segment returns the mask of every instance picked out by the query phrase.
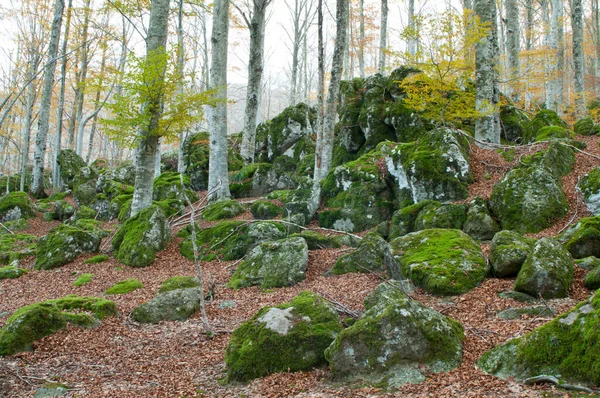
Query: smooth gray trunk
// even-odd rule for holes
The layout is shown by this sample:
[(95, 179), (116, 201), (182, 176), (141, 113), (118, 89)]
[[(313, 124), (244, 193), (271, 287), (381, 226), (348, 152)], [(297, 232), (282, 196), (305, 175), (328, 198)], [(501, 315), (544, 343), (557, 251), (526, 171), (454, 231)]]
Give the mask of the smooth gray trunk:
[[(80, 72), (81, 76), (79, 84), (76, 90), (76, 100), (75, 98), (77, 109), (77, 125), (79, 126), (83, 119), (83, 107), (85, 96), (85, 87), (87, 79), (87, 73), (89, 62), (89, 53), (88, 36), (89, 22), (91, 11), (90, 6), (91, 0), (86, 0), (84, 7), (84, 21), (82, 33), (82, 46)], [(76, 152), (78, 155), (83, 156), (82, 152), (83, 148), (83, 129), (80, 128), (77, 139)]]
[(46, 196), (44, 189), (43, 171), (46, 152), (52, 94), (52, 90), (54, 82), (55, 68), (60, 38), (60, 33), (62, 21), (62, 16), (64, 8), (64, 0), (56, 0), (54, 8), (54, 13), (52, 22), (51, 35), (48, 48), (48, 58), (50, 61), (54, 60), (46, 69), (44, 73), (44, 80), (41, 100), (40, 105), (40, 110), (34, 157), (33, 177), (33, 181), (30, 188), (32, 195), (37, 198), (41, 198)]
[(515, 102), (519, 102), (521, 97), (519, 92), (520, 68), (519, 51), (520, 53), (520, 35), (519, 12), (519, 5), (517, 0), (506, 0), (506, 45), (509, 73), (508, 75), (510, 80), (508, 86), (509, 90), (508, 94)]
[[(365, 28), (364, 5), (364, 0), (359, 0), (359, 38), (358, 53), (359, 69), (360, 77), (363, 78), (365, 77), (365, 60), (364, 56), (365, 38)], [(415, 1), (411, 0), (409, 1)]]
[[(179, 0), (178, 9), (177, 43), (177, 62), (180, 79), (179, 86), (180, 84), (179, 90), (182, 94), (184, 87), (184, 78), (183, 78), (185, 66), (185, 50), (183, 36), (184, 33), (183, 28), (183, 8), (184, 2), (183, 0)], [(179, 133), (178, 156), (177, 169), (179, 173), (184, 173), (185, 167), (183, 153), (184, 142), (188, 133), (184, 130)]]
[(218, 102), (212, 109), (211, 113), (212, 121), (210, 128), (210, 151), (209, 162), (208, 201), (216, 201), (230, 198), (228, 174), (227, 109), (227, 67), (229, 12), (229, 0), (215, 0), (213, 11), (213, 21), (211, 41), (212, 47), (212, 54), (210, 75), (211, 87), (215, 93), (215, 98)]
[(379, 62), (378, 69), (379, 73), (383, 73), (385, 69), (386, 63), (387, 39), (387, 31), (388, 9), (388, 0), (381, 0), (381, 19), (380, 34), (379, 57)]
[(571, 5), (571, 20), (573, 35), (573, 47), (574, 89), (577, 117), (583, 117), (586, 113), (585, 89), (584, 84), (584, 65), (585, 59), (583, 45), (583, 9), (582, 0), (572, 0)]
[(407, 51), (410, 56), (414, 58), (416, 56), (417, 52), (418, 45), (418, 41), (416, 33), (415, 12), (415, 5), (414, 0), (408, 0), (408, 26), (410, 33), (410, 35), (407, 41)]
[[(28, 94), (26, 106), (25, 127), (23, 136), (22, 153), (21, 166), (20, 187), (20, 191), (24, 191), (25, 189), (26, 170), (28, 162), (32, 121), (33, 121), (33, 107), (37, 94), (36, 86), (32, 83), (28, 88)], [(30, 62), (30, 70), (29, 72), (30, 78), (35, 74), (40, 62), (40, 58), (37, 53)]]

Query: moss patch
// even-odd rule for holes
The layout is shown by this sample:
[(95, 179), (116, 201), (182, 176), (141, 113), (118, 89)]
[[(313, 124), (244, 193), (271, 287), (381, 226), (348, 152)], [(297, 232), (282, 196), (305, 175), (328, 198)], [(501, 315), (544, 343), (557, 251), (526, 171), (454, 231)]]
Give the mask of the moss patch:
[[(25, 218), (29, 218), (35, 216), (33, 205), (27, 193), (18, 191), (16, 192), (12, 192), (0, 197), (0, 220), (4, 220), (8, 221), (22, 217)], [(13, 209), (18, 209), (20, 217), (6, 219), (13, 216), (8, 214), (16, 211)]]
[(79, 287), (91, 282), (91, 280), (94, 276), (94, 274), (90, 273), (84, 273), (86, 274), (82, 274), (73, 282), (73, 286)]
[(1, 267), (0, 270), (0, 280), (5, 279), (14, 279), (18, 278), (28, 272), (28, 270), (20, 268), (13, 266), (7, 266), (5, 267)]
[(576, 259), (592, 256), (600, 258), (600, 216), (583, 218), (574, 226), (565, 231), (558, 239), (570, 253)]
[(159, 293), (163, 293), (174, 290), (179, 289), (195, 288), (199, 287), (199, 283), (197, 277), (185, 276), (174, 276), (164, 281), (161, 285), (159, 289)]
[(8, 234), (4, 235), (0, 235), (0, 264), (10, 264), (14, 261), (35, 254), (36, 249), (39, 238), (35, 236), (26, 234)]
[(125, 280), (118, 282), (105, 291), (105, 294), (112, 295), (121, 294), (125, 294), (133, 291), (139, 289), (143, 288), (143, 284), (138, 280), (134, 278), (130, 278)]
[(53, 269), (64, 265), (74, 260), (79, 254), (86, 253), (93, 253), (98, 251), (100, 246), (101, 240), (105, 234), (94, 220), (78, 220), (74, 225), (67, 225), (63, 224), (51, 230), (48, 235), (40, 239), (37, 247), (35, 269)]
[(244, 212), (245, 210), (243, 206), (234, 200), (224, 200), (208, 205), (202, 214), (202, 219), (209, 221), (216, 221), (220, 220), (234, 217)]
[(265, 200), (258, 200), (251, 205), (250, 210), (255, 219), (271, 219), (276, 217), (282, 214), (283, 210), (282, 208), (274, 204), (273, 202)]

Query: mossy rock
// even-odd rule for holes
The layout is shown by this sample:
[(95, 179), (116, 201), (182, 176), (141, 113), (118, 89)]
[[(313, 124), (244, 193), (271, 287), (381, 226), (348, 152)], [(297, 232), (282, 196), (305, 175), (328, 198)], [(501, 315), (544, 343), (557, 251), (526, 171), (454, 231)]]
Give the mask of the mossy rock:
[(94, 182), (90, 181), (91, 182), (87, 182), (77, 185), (73, 190), (73, 195), (76, 202), (79, 206), (91, 206), (94, 202), (96, 200), (97, 194)]
[(69, 221), (72, 222), (79, 220), (86, 219), (95, 219), (97, 215), (97, 212), (89, 207), (85, 206), (80, 206), (75, 212), (73, 216), (71, 217)]
[(62, 298), (32, 304), (21, 308), (14, 312), (7, 320), (5, 325), (0, 331), (0, 355), (12, 355), (19, 352), (32, 350), (34, 342), (59, 330), (66, 328), (67, 324), (84, 327), (96, 327), (101, 320), (108, 316), (117, 315), (117, 309), (114, 302), (100, 298), (91, 297), (67, 296)]
[(522, 381), (531, 377), (542, 375), (554, 376), (562, 383), (581, 385), (596, 388), (600, 386), (600, 290), (594, 295), (571, 310), (548, 323), (519, 338), (513, 339), (483, 354), (477, 362), (477, 366), (485, 372), (504, 379), (513, 378), (518, 381)]
[(0, 280), (5, 279), (17, 279), (29, 271), (27, 269), (19, 268), (15, 266), (7, 266), (3, 267), (0, 267)]
[(562, 141), (554, 140), (550, 142), (548, 149), (536, 153), (532, 155), (521, 157), (521, 163), (527, 166), (536, 166), (546, 168), (556, 179), (568, 175), (572, 170), (575, 163), (575, 156), (573, 150)]
[(257, 200), (250, 206), (250, 210), (255, 219), (272, 219), (282, 214), (283, 210), (282, 208), (274, 204), (273, 202), (265, 200)]
[[(54, 203), (52, 214), (53, 219), (64, 221), (70, 218), (74, 215), (76, 211), (75, 206), (71, 205), (71, 204), (64, 200), (59, 200)], [(46, 213), (49, 214), (51, 213)]]
[(104, 294), (111, 295), (116, 295), (125, 294), (133, 291), (139, 289), (143, 288), (143, 284), (138, 280), (134, 278), (130, 278), (125, 280), (118, 282), (106, 290)]
[(587, 273), (585, 277), (584, 282), (585, 287), (591, 290), (593, 290), (600, 289), (600, 266), (599, 266)]
[(304, 291), (289, 302), (273, 307), (262, 308), (249, 320), (243, 323), (233, 332), (225, 353), (225, 362), (227, 366), (227, 381), (240, 381), (244, 382), (278, 372), (305, 371), (325, 364), (324, 352), (342, 329), (338, 314), (324, 299), (312, 293)]
[(517, 108), (512, 106), (503, 106), (500, 111), (501, 129), (502, 137), (509, 141), (516, 142), (521, 140), (526, 126), (530, 121), (529, 117), (524, 112)]
[(528, 315), (536, 318), (540, 317), (544, 318), (553, 318), (556, 313), (556, 309), (543, 305), (536, 306), (526, 307), (511, 308), (501, 311), (497, 314), (498, 318), (506, 320), (511, 320), (520, 319), (524, 315)]
[(125, 222), (114, 236), (112, 246), (115, 251), (115, 257), (124, 264), (134, 267), (145, 267), (151, 265), (156, 257), (156, 253), (166, 248), (167, 244), (171, 241), (171, 232), (169, 224), (163, 212), (158, 206), (153, 205), (136, 214)]
[(184, 321), (196, 313), (200, 306), (200, 289), (196, 288), (181, 288), (165, 292), (159, 294), (151, 300), (143, 303), (133, 309), (131, 316), (136, 322), (143, 323), (158, 323), (162, 321)]
[(595, 124), (594, 120), (590, 117), (586, 117), (577, 121), (574, 126), (574, 130), (575, 134), (580, 135), (587, 136), (596, 135), (600, 131), (600, 127)]
[(7, 264), (14, 265), (13, 263), (25, 257), (30, 256), (35, 254), (39, 238), (36, 236), (25, 234), (5, 234), (0, 236), (0, 264)]
[(587, 207), (594, 216), (600, 215), (600, 167), (596, 167), (581, 178), (577, 185), (577, 189), (581, 192), (585, 203)]
[[(279, 223), (267, 221), (255, 222), (250, 224), (240, 221), (225, 221), (211, 227), (197, 232), (197, 244), (199, 259), (202, 261), (212, 261), (218, 258), (224, 261), (237, 260), (241, 258), (251, 249), (261, 242), (282, 239), (287, 235), (287, 231), (286, 227)], [(183, 256), (193, 261), (193, 247), (191, 239), (191, 231), (187, 228), (180, 234), (184, 239), (180, 244), (180, 251)]]
[(197, 288), (200, 286), (197, 278), (190, 276), (174, 276), (164, 281), (161, 285), (158, 292), (163, 293), (174, 290), (179, 289)]
[(76, 186), (86, 182), (97, 178), (97, 172), (92, 168), (87, 166), (85, 161), (71, 149), (61, 149), (57, 158), (57, 162), (60, 168), (60, 174), (62, 182), (68, 186), (68, 188), (72, 189)]
[(222, 200), (211, 204), (206, 207), (202, 214), (202, 219), (209, 221), (216, 221), (224, 219), (235, 217), (245, 211), (245, 207), (234, 200)]
[(416, 231), (435, 228), (456, 229), (462, 229), (466, 220), (468, 207), (467, 205), (455, 204), (445, 204), (437, 206), (432, 204), (423, 208), (419, 213), (415, 221), (415, 229)]
[(574, 260), (574, 265), (580, 268), (587, 270), (592, 270), (598, 267), (600, 267), (600, 259), (596, 257), (592, 256), (588, 257)]
[(342, 246), (339, 241), (334, 237), (326, 236), (311, 230), (305, 230), (300, 233), (296, 233), (289, 236), (292, 237), (298, 237), (303, 238), (306, 242), (309, 250), (315, 250), (331, 248), (338, 248)]
[(403, 275), (430, 293), (438, 295), (455, 295), (464, 293), (479, 285), (489, 273), (489, 267), (479, 245), (471, 237), (459, 230), (447, 229), (430, 229), (408, 234), (391, 241), (392, 251), (399, 264)]
[(177, 200), (183, 203), (186, 203), (188, 199), (191, 203), (195, 203), (198, 199), (197, 193), (193, 191), (191, 185), (191, 181), (189, 177), (185, 175), (182, 177), (178, 172), (167, 172), (156, 177), (153, 183), (153, 201), (163, 201), (168, 199)]
[(292, 190), (277, 190), (269, 193), (266, 197), (267, 199), (272, 200), (278, 200), (285, 204), (286, 203), (291, 201), (296, 191)]
[(542, 297), (546, 299), (559, 298), (563, 298), (568, 296), (568, 290), (573, 280), (574, 272), (572, 257), (567, 250), (563, 248), (559, 242), (550, 238), (542, 238), (536, 242), (520, 270), (514, 285), (514, 290), (528, 294), (534, 297)]
[(18, 191), (16, 192), (12, 192), (0, 197), (0, 222), (16, 220), (22, 218), (26, 219), (35, 216), (35, 210), (27, 192)]
[(90, 273), (86, 273), (79, 275), (75, 281), (73, 282), (73, 286), (78, 287), (83, 286), (87, 284), (91, 281), (94, 276), (94, 274)]
[(292, 286), (305, 279), (308, 262), (308, 246), (304, 239), (297, 237), (262, 243), (251, 250), (247, 256), (238, 267), (227, 286), (234, 289), (257, 285), (263, 288), (270, 288)]
[(558, 239), (571, 254), (573, 258), (577, 259), (592, 256), (600, 258), (600, 216), (583, 218), (575, 225), (571, 227), (561, 234)]
[(396, 238), (415, 231), (415, 222), (419, 214), (425, 207), (432, 206), (441, 206), (440, 202), (430, 200), (426, 200), (416, 204), (410, 205), (396, 211), (392, 216), (388, 238), (390, 241)]
[(518, 232), (506, 230), (496, 234), (492, 240), (490, 248), (490, 263), (493, 274), (497, 277), (511, 277), (517, 275), (532, 249), (536, 240), (521, 236)]
[[(120, 187), (132, 187), (135, 182), (135, 178), (136, 174), (135, 167), (132, 163), (127, 163), (111, 170), (107, 170), (100, 174), (96, 182), (96, 188), (97, 192), (102, 192), (106, 194), (114, 188), (108, 188), (115, 183), (121, 184)], [(118, 188), (119, 184), (114, 186)], [(119, 195), (110, 195), (113, 197)]]
[(375, 232), (369, 232), (362, 240), (356, 250), (351, 253), (342, 256), (338, 258), (331, 271), (332, 275), (339, 275), (352, 272), (365, 273), (387, 273), (390, 278), (395, 279), (401, 279), (401, 274), (400, 269), (396, 260), (393, 256), (389, 244)]
[(566, 198), (561, 185), (547, 169), (540, 167), (528, 167), (514, 169), (507, 173), (504, 178), (493, 187), (489, 203), (492, 211), (499, 221), (503, 229), (510, 229), (522, 233), (533, 233), (538, 232), (552, 225), (553, 221), (565, 215), (568, 209)]
[(33, 398), (51, 398), (65, 396), (68, 394), (71, 389), (67, 385), (59, 383), (52, 382), (45, 383), (36, 389)]
[[(303, 155), (298, 155), (299, 161), (292, 160), (289, 165), (284, 161), (288, 156), (282, 156), (276, 159), (274, 165), (264, 164), (259, 164), (255, 172), (251, 181), (252, 188), (250, 194), (255, 197), (260, 196), (264, 196), (275, 190), (290, 189), (297, 188), (298, 184), (294, 175), (296, 173), (302, 173), (299, 175), (312, 175), (314, 160), (314, 148), (311, 147), (311, 150)], [(299, 144), (307, 140), (312, 141), (310, 137), (305, 137), (295, 144), (293, 148), (297, 148)]]
[(109, 260), (110, 258), (110, 256), (103, 254), (99, 254), (101, 255), (98, 255), (91, 257), (84, 261), (85, 264), (96, 264), (104, 262)]
[(525, 127), (523, 134), (523, 142), (528, 143), (534, 141), (536, 137), (539, 130), (547, 126), (557, 126), (565, 129), (569, 127), (557, 114), (557, 113), (551, 110), (540, 110), (536, 115)]
[(500, 292), (499, 291), (498, 296), (505, 299), (509, 299), (524, 303), (534, 303), (538, 301), (538, 299), (527, 294), (521, 292), (517, 292), (513, 290), (508, 290), (510, 291), (506, 291)]
[(573, 131), (567, 129), (559, 126), (547, 126), (540, 129), (536, 134), (535, 141), (540, 142), (547, 141), (553, 139), (561, 139), (566, 138), (571, 139), (575, 137)]
[(52, 230), (45, 236), (40, 239), (37, 247), (36, 256), (35, 268), (45, 270), (60, 267), (74, 260), (82, 253), (94, 253), (99, 251), (101, 241), (105, 234), (93, 220), (79, 220), (75, 224), (71, 225), (62, 224)]
[[(18, 232), (26, 230), (30, 226), (28, 221), (22, 218), (19, 218), (21, 219), (10, 221), (8, 221), (3, 223), (6, 228), (1, 228), (0, 231), (0, 235), (9, 234), (11, 233), (8, 231), (14, 232)], [(9, 231), (6, 230), (7, 228)]]
[(469, 208), (467, 214), (462, 230), (475, 239), (484, 241), (491, 240), (500, 230), (500, 225), (494, 218), (488, 206), (488, 202), (480, 197), (475, 197), (469, 204)]
[(462, 326), (456, 321), (439, 313), (408, 297), (394, 281), (378, 286), (374, 292), (364, 300), (365, 312), (356, 322), (341, 332), (325, 352), (325, 356), (335, 379), (346, 381), (363, 380), (372, 384), (385, 385), (395, 388), (408, 383), (419, 383), (424, 381), (429, 373), (449, 372), (462, 362), (462, 342), (465, 338)]

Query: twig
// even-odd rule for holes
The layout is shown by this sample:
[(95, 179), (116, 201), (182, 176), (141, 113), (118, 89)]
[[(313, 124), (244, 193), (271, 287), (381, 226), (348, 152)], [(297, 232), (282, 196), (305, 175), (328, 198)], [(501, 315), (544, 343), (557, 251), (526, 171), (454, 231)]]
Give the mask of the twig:
[(324, 293), (320, 292), (317, 291), (317, 294), (324, 298), (327, 301), (331, 303), (338, 312), (344, 313), (350, 316), (355, 319), (359, 318), (361, 314), (358, 312), (352, 310), (343, 304), (331, 297)]
[(12, 231), (8, 228), (2, 223), (0, 221), (0, 226), (1, 226), (7, 231), (11, 234), (14, 235), (14, 232)]
[(559, 388), (567, 390), (576, 391), (580, 391), (588, 393), (594, 393), (594, 390), (580, 385), (573, 385), (565, 383), (561, 383), (555, 376), (549, 375), (538, 375), (524, 380), (524, 385), (532, 385), (538, 383), (547, 382), (553, 384)]

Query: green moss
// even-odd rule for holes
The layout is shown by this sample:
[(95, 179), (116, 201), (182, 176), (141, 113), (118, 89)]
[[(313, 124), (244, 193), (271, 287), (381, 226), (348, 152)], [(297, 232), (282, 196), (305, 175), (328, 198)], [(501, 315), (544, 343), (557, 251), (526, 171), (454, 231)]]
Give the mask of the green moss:
[(74, 220), (87, 219), (95, 219), (97, 214), (97, 212), (89, 207), (85, 206), (80, 206), (77, 210), (74, 215)]
[(0, 280), (5, 279), (14, 279), (18, 278), (28, 272), (28, 270), (14, 266), (6, 266), (0, 268)]
[(233, 200), (222, 200), (215, 203), (209, 204), (205, 209), (202, 214), (202, 219), (209, 221), (216, 221), (237, 216), (245, 211), (245, 207)]
[(331, 248), (338, 248), (342, 245), (334, 238), (336, 237), (325, 236), (314, 231), (306, 230), (301, 233), (295, 233), (290, 235), (289, 238), (295, 237), (299, 237), (303, 238), (306, 242), (308, 246), (309, 250), (315, 250)]
[(293, 190), (277, 190), (268, 194), (266, 198), (270, 200), (278, 200), (284, 203), (288, 203), (288, 202), (292, 201), (295, 191)]
[(84, 261), (85, 264), (95, 264), (104, 262), (110, 259), (111, 258), (107, 255), (102, 254), (98, 255), (91, 257)]
[(294, 320), (293, 327), (285, 334), (280, 334), (268, 328), (266, 322), (260, 320), (274, 307), (268, 307), (262, 309), (250, 319), (233, 332), (225, 354), (225, 362), (228, 368), (227, 381), (247, 381), (277, 372), (281, 372), (307, 370), (326, 363), (323, 353), (341, 330), (340, 320), (336, 313), (331, 309), (325, 300), (307, 291), (301, 293), (288, 303), (273, 308), (281, 310), (289, 310)]
[(600, 127), (595, 125), (594, 120), (590, 117), (586, 117), (577, 121), (574, 126), (574, 130), (575, 134), (579, 135), (588, 136), (594, 135), (598, 133), (600, 129)]
[(600, 266), (599, 266), (587, 273), (584, 280), (584, 284), (586, 288), (593, 290), (600, 289)]
[(94, 274), (90, 273), (86, 273), (79, 275), (77, 279), (73, 282), (73, 286), (79, 287), (89, 283), (94, 276)]
[(552, 308), (545, 306), (538, 305), (540, 306), (525, 307), (515, 308), (509, 308), (505, 310), (501, 311), (497, 315), (498, 317), (505, 320), (509, 320), (520, 319), (524, 315), (529, 315), (533, 317), (547, 317), (551, 318), (555, 316), (556, 310)]
[(523, 135), (525, 127), (530, 121), (529, 117), (524, 112), (517, 108), (512, 106), (505, 106), (501, 108), (500, 114), (502, 133), (503, 138), (513, 142), (520, 140)]
[(559, 240), (574, 258), (583, 258), (591, 256), (600, 257), (600, 216), (595, 217), (581, 218), (577, 224), (566, 231), (559, 237)]
[[(0, 235), (9, 234), (11, 233), (8, 231), (15, 232), (22, 231), (27, 229), (29, 228), (29, 224), (25, 219), (21, 218), (17, 220), (8, 221), (3, 223), (6, 228), (0, 228)], [(9, 231), (5, 230), (8, 229)]]
[(117, 309), (114, 302), (100, 298), (92, 297), (67, 296), (59, 299), (55, 299), (29, 305), (21, 308), (14, 312), (7, 320), (5, 325), (0, 331), (0, 355), (10, 355), (24, 351), (31, 350), (33, 342), (64, 328), (69, 323), (79, 326), (88, 327), (96, 326), (101, 319), (117, 314)]
[(429, 206), (438, 206), (442, 203), (430, 200), (426, 200), (403, 208), (395, 212), (392, 217), (389, 235), (389, 240), (402, 236), (415, 231), (415, 222), (422, 209)]
[(458, 229), (462, 229), (467, 217), (468, 205), (450, 204), (445, 204), (440, 206), (432, 205), (424, 207), (418, 215), (415, 221), (415, 229), (419, 230), (435, 228)]
[(174, 276), (164, 281), (161, 285), (159, 289), (159, 293), (163, 293), (174, 290), (178, 289), (195, 288), (199, 287), (199, 283), (197, 277), (185, 276)]
[(26, 192), (16, 191), (18, 192), (12, 192), (0, 197), (0, 220), (6, 216), (8, 212), (16, 208), (20, 209), (21, 217), (26, 218), (26, 219), (35, 216), (35, 212), (31, 200)]
[(525, 127), (523, 133), (523, 142), (528, 143), (534, 141), (539, 130), (547, 126), (556, 126), (564, 128), (567, 128), (568, 126), (554, 111), (550, 110), (542, 110), (537, 113), (533, 120), (530, 121)]
[(143, 284), (138, 280), (134, 278), (131, 278), (118, 282), (105, 291), (105, 294), (109, 295), (124, 294), (131, 292), (138, 289), (143, 288)]
[(57, 159), (58, 164), (60, 167), (60, 172), (61, 180), (71, 189), (80, 184), (97, 177), (97, 172), (93, 169), (88, 167), (84, 160), (71, 149), (62, 149), (59, 153)]
[(182, 180), (180, 173), (175, 172), (162, 173), (162, 174), (155, 178), (153, 185), (153, 201), (162, 201), (168, 199), (175, 199), (185, 203), (185, 195), (187, 195), (188, 199), (193, 203), (198, 200), (198, 196), (192, 189), (190, 177), (184, 175)]
[(396, 239), (391, 243), (394, 255), (399, 263), (403, 274), (428, 292), (441, 295), (452, 295), (465, 293), (480, 284), (490, 271), (479, 245), (470, 237), (461, 231), (449, 229), (429, 229), (409, 234)]
[(561, 141), (555, 141), (553, 140), (547, 149), (536, 153), (532, 155), (524, 156), (520, 160), (522, 164), (528, 166), (535, 165), (544, 167), (548, 170), (557, 178), (565, 176), (571, 172), (575, 163), (575, 156), (573, 150), (565, 145), (563, 145)]
[(274, 204), (273, 202), (265, 200), (257, 200), (251, 205), (250, 210), (255, 219), (271, 219), (276, 217), (282, 214), (282, 208)]
[(567, 138), (571, 139), (574, 138), (574, 134), (571, 130), (558, 126), (547, 126), (540, 129), (536, 134), (535, 141), (537, 142), (546, 141), (552, 139), (558, 139)]
[[(355, 251), (344, 255), (338, 258), (331, 271), (332, 275), (339, 275), (347, 273), (385, 273), (389, 264), (387, 256), (391, 254), (388, 244), (381, 236), (374, 232), (370, 232), (363, 238)], [(391, 273), (396, 270), (391, 270)]]
[(7, 234), (3, 235), (0, 235), (0, 264), (9, 264), (16, 260), (35, 254), (36, 248), (39, 238), (35, 236), (26, 234)]

